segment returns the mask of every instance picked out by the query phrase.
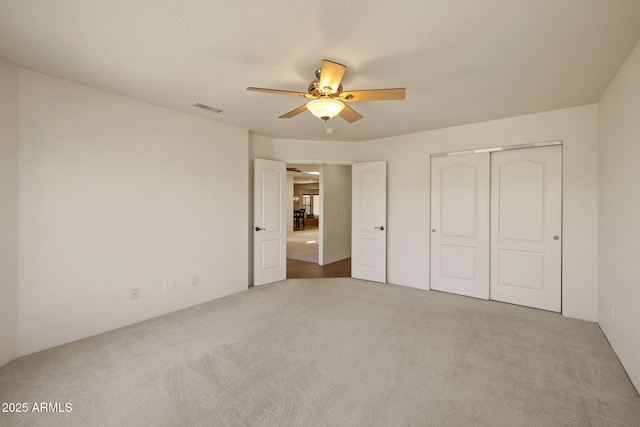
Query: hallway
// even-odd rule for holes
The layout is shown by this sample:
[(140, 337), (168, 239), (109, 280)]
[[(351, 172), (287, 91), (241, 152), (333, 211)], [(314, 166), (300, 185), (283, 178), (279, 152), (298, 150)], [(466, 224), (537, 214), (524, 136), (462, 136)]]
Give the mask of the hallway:
[(347, 258), (347, 259), (323, 266), (320, 266), (316, 264), (292, 259), (287, 259), (287, 279), (300, 278), (328, 278), (351, 277), (351, 258)]
[(287, 258), (306, 262), (318, 264), (319, 260), (318, 254), (319, 246), (319, 228), (314, 225), (308, 225), (304, 228), (295, 229), (292, 233), (287, 233)]
[(323, 266), (318, 265), (318, 250), (319, 238), (318, 234), (319, 230), (317, 226), (310, 224), (287, 235), (287, 279), (296, 278), (322, 278), (351, 277), (351, 257), (343, 260)]

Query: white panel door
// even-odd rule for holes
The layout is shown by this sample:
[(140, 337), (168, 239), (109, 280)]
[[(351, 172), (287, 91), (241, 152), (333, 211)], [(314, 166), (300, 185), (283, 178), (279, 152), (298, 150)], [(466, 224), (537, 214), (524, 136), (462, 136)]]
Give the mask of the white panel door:
[(490, 153), (459, 155), (448, 157), (433, 157), (431, 162), (431, 289), (485, 299), (489, 299), (489, 185)]
[(260, 285), (286, 279), (286, 235), (285, 214), (286, 202), (285, 198), (286, 192), (286, 163), (272, 160), (255, 159), (254, 168), (254, 285)]
[(491, 199), (492, 203), (491, 244), (491, 299), (557, 312), (561, 311), (561, 231), (562, 148), (558, 146), (497, 152), (492, 155)]
[(352, 165), (352, 277), (362, 279), (386, 283), (386, 162), (380, 160), (379, 162), (357, 163)]

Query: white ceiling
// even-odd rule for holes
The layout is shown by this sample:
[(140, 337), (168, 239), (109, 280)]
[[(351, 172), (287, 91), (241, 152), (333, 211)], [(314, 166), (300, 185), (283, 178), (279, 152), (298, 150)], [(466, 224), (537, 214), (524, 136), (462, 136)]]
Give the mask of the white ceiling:
[[(206, 0), (82, 0), (0, 0), (0, 56), (22, 67), (249, 130), (272, 138), (357, 141), (575, 106), (596, 102), (640, 38), (640, 0), (321, 0), (240, 0), (236, 1)], [(289, 120), (277, 118), (305, 102), (297, 97), (246, 92), (248, 85), (304, 92), (323, 58), (348, 65), (342, 84), (346, 90), (407, 87), (407, 100), (350, 103), (365, 118), (351, 125), (336, 117), (325, 124), (307, 112)], [(189, 107), (195, 101), (224, 110), (221, 116)], [(325, 132), (327, 126), (336, 129), (332, 135)]]
[[(319, 165), (315, 163), (309, 164), (294, 164), (288, 163), (286, 168), (297, 168), (300, 172), (291, 171), (287, 170), (287, 175), (293, 177), (294, 183), (305, 184), (315, 183), (319, 183), (319, 174), (320, 169)], [(318, 174), (309, 174), (306, 172), (315, 172)]]

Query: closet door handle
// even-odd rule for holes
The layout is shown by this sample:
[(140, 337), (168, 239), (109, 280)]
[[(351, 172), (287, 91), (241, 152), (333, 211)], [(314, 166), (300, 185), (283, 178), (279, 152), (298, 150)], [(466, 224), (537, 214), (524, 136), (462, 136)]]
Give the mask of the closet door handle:
[(255, 231), (263, 231), (267, 229), (263, 228), (262, 228), (258, 226), (256, 226), (255, 229)]
[(384, 226), (377, 226), (373, 228), (378, 229), (382, 231), (384, 230)]

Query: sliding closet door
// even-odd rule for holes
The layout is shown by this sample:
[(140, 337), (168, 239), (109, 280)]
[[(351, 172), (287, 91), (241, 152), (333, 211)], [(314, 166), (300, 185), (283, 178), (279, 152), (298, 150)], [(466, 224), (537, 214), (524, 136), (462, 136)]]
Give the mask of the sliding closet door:
[(558, 312), (561, 311), (561, 230), (562, 147), (557, 146), (496, 152), (492, 154), (491, 175), (491, 299)]
[(431, 289), (485, 299), (489, 299), (489, 180), (490, 156), (488, 152), (483, 154), (459, 155), (448, 157), (434, 157), (431, 161)]

